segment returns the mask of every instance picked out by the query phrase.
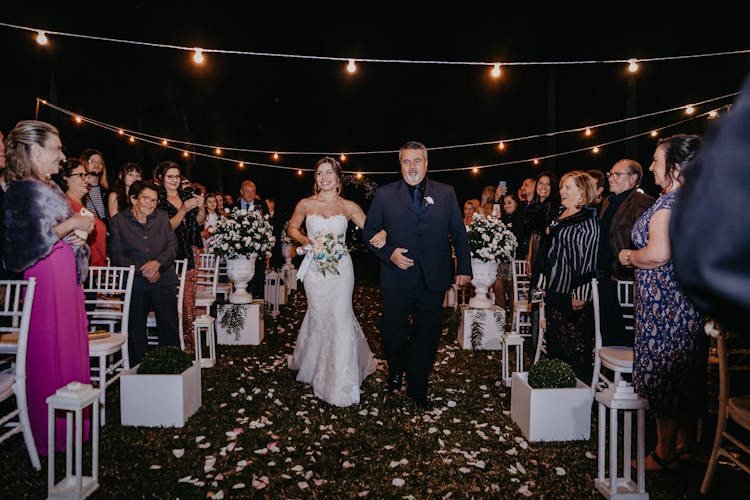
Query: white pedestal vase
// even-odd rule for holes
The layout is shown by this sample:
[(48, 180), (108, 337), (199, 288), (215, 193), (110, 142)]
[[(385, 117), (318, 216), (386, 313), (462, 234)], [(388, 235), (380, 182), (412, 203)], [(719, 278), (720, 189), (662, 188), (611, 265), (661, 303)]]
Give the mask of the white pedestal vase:
[(247, 285), (254, 275), (255, 267), (256, 253), (249, 256), (237, 256), (227, 260), (227, 275), (233, 284), (233, 290), (229, 295), (229, 302), (233, 304), (248, 304), (252, 302), (252, 295), (246, 291)]
[(469, 307), (478, 309), (485, 308), (490, 308), (493, 304), (490, 300), (487, 295), (489, 288), (496, 280), (498, 263), (494, 261), (487, 262), (477, 259), (471, 259), (473, 277), (471, 282), (475, 289), (476, 295), (469, 302)]

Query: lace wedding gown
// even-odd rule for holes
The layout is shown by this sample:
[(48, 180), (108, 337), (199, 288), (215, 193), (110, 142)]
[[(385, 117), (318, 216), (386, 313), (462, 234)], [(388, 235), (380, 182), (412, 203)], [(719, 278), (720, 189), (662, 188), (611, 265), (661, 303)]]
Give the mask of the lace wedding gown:
[[(350, 256), (346, 255), (338, 264), (339, 275), (329, 273), (324, 276), (313, 262), (304, 277), (305, 292), (308, 300), (308, 307), (298, 335), (294, 352), (289, 361), (289, 368), (299, 371), (295, 380), (312, 385), (315, 396), (333, 405), (342, 407), (358, 404), (360, 400), (360, 386), (362, 381), (376, 369), (377, 363), (353, 311), (352, 298), (354, 283), (353, 265)], [(345, 236), (348, 220), (342, 213), (329, 217), (310, 215), (306, 217), (306, 231), (311, 237), (319, 233), (331, 233)]]

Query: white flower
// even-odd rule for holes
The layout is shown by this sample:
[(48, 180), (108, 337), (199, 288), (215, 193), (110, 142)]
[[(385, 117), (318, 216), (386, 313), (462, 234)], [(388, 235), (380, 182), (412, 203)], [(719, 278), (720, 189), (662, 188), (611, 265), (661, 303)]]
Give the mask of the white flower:
[(226, 217), (222, 217), (213, 228), (209, 243), (209, 248), (212, 253), (230, 258), (240, 255), (248, 256), (252, 254), (269, 255), (275, 241), (272, 227), (265, 217), (256, 211), (250, 211), (234, 208), (227, 213)]
[(434, 201), (432, 197), (430, 196), (425, 196), (424, 199), (424, 203), (425, 207), (434, 204)]
[(478, 259), (487, 262), (493, 261), (498, 262), (508, 262), (513, 259), (517, 243), (515, 236), (501, 220), (494, 217), (490, 217), (475, 213), (472, 218), (472, 221), (468, 228), (467, 234), (472, 258)]

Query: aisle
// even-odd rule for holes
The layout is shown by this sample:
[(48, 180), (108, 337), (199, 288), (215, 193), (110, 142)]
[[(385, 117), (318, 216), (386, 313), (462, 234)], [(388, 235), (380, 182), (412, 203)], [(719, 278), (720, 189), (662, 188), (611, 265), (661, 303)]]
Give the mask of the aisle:
[[(590, 441), (527, 444), (509, 417), (510, 391), (500, 384), (499, 352), (460, 350), (453, 337), (443, 336), (430, 387), (437, 408), (427, 412), (418, 411), (405, 397), (384, 394), (385, 364), (364, 382), (360, 406), (338, 409), (316, 399), (309, 387), (296, 382), (286, 366), (305, 307), (304, 295), (296, 292), (275, 323), (267, 323), (266, 337), (260, 346), (233, 347), (219, 346), (217, 366), (203, 371), (203, 406), (182, 429), (150, 429), (119, 426), (119, 389), (109, 391), (108, 424), (100, 435), (100, 488), (92, 498), (251, 498), (352, 498), (440, 498), (544, 496), (550, 498), (598, 498), (592, 491), (596, 465), (594, 456), (596, 431)], [(41, 473), (33, 472), (17, 438), (2, 444), (0, 498), (46, 496), (46, 459)], [(653, 498), (675, 498), (696, 493), (704, 468), (702, 464), (668, 477), (657, 474), (649, 475), (648, 489)], [(358, 282), (355, 291), (355, 310), (376, 356), (383, 358), (375, 323), (379, 314), (379, 290)], [(750, 496), (750, 482), (746, 476), (719, 469), (715, 483), (718, 493), (731, 491), (736, 497)]]

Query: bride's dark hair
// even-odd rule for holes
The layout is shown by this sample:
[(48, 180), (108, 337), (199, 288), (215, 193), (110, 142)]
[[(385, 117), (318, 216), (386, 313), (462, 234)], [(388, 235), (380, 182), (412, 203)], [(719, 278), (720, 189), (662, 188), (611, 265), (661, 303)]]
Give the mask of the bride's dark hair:
[[(334, 172), (336, 176), (338, 182), (337, 189), (337, 194), (340, 194), (341, 190), (341, 183), (342, 171), (340, 163), (336, 159), (329, 157), (322, 157), (316, 164), (314, 170), (314, 179), (316, 178), (318, 169), (322, 165), (327, 163), (331, 165)], [(313, 190), (313, 194), (317, 194), (320, 190), (316, 180), (314, 181)]]

